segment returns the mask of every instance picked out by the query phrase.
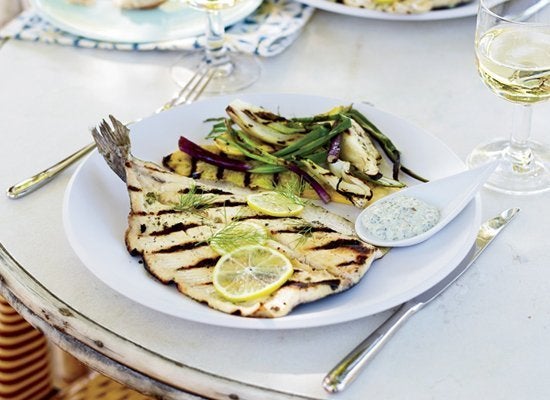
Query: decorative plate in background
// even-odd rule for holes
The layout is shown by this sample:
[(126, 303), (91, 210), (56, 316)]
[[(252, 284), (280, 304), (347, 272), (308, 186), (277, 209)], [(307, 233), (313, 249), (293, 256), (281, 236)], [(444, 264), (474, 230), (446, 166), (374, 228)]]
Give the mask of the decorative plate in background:
[[(204, 32), (206, 28), (206, 21), (205, 12), (192, 9), (179, 0), (170, 0), (155, 9), (145, 10), (123, 10), (115, 6), (111, 0), (98, 0), (92, 5), (87, 6), (72, 4), (65, 0), (31, 0), (31, 4), (36, 8), (42, 17), (52, 24), (67, 32), (94, 40), (125, 43), (141, 43), (156, 42), (179, 39), (198, 35)], [(239, 1), (235, 7), (222, 11), (222, 15), (225, 25), (233, 24), (249, 15), (261, 4), (262, 0)]]

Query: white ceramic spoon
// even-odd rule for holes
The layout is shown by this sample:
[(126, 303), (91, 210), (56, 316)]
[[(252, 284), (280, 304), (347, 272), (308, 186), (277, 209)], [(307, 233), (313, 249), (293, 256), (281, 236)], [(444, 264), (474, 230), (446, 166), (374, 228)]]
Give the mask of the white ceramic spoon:
[[(358, 217), (355, 224), (356, 231), (360, 238), (367, 242), (377, 246), (388, 247), (397, 247), (410, 246), (426, 240), (439, 231), (456, 217), (474, 197), (498, 165), (498, 161), (483, 166), (447, 177), (409, 187), (385, 197), (362, 211)], [(380, 239), (374, 235), (368, 230), (363, 222), (364, 218), (371, 212), (373, 207), (397, 197), (398, 196), (413, 197), (438, 208), (440, 215), (438, 222), (430, 229), (425, 232), (409, 238), (392, 241)]]

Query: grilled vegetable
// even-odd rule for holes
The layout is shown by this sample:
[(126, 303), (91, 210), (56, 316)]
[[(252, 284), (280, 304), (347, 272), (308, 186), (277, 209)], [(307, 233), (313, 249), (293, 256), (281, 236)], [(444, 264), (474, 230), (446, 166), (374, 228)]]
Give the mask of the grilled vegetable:
[[(324, 187), (313, 177), (293, 163), (290, 163), (288, 167), (290, 171), (294, 172), (302, 178), (308, 183), (309, 183), (318, 195), (321, 200), (326, 203), (330, 202), (331, 200), (330, 194), (326, 191)], [(314, 163), (310, 160), (304, 160), (305, 163)]]
[(215, 154), (199, 146), (185, 137), (181, 136), (179, 140), (179, 146), (180, 150), (191, 155), (191, 156), (224, 168), (239, 171), (247, 171), (253, 168), (252, 166), (243, 161), (233, 159)]
[(368, 201), (372, 196), (372, 192), (368, 186), (364, 184), (358, 185), (354, 183), (347, 181), (342, 178), (337, 176), (330, 171), (314, 163), (310, 160), (302, 160), (302, 164), (307, 172), (316, 178), (321, 182), (327, 185), (346, 198), (354, 205), (361, 208), (366, 207)]
[[(327, 112), (308, 117), (288, 118), (236, 99), (225, 109), (230, 118), (212, 118), (213, 126), (207, 138), (215, 140), (216, 151), (212, 152), (182, 138), (180, 149), (190, 155), (191, 168), (179, 166), (177, 160), (181, 155), (174, 154), (175, 158), (165, 159), (165, 165), (176, 171), (182, 171), (184, 175), (205, 179), (230, 180), (239, 185), (253, 188), (272, 189), (277, 186), (279, 179), (287, 174), (295, 174), (308, 183), (307, 188), (325, 202), (332, 200), (349, 202), (363, 208), (374, 196), (406, 186), (396, 178), (400, 170), (408, 172), (400, 163), (400, 153), (390, 139), (362, 114), (350, 106), (337, 106)], [(381, 148), (393, 165), (393, 176), (389, 177), (383, 175), (380, 168), (382, 157), (377, 147)]]
[(355, 121), (377, 142), (378, 142), (384, 152), (393, 164), (393, 179), (397, 181), (399, 170), (400, 170), (417, 180), (424, 182), (429, 181), (402, 165), (401, 166), (400, 153), (391, 140), (385, 135), (361, 113), (355, 109), (352, 109), (346, 114)]
[[(191, 177), (205, 181), (222, 181), (239, 187), (252, 189), (267, 190), (274, 190), (279, 187), (283, 187), (292, 182), (296, 179), (296, 174), (285, 168), (281, 168), (280, 172), (269, 174), (234, 171), (215, 166), (194, 158), (183, 152), (176, 151), (163, 158), (163, 166), (180, 175)], [(301, 193), (297, 193), (306, 199), (317, 199), (319, 197), (310, 184), (304, 184)], [(326, 190), (333, 201), (349, 203), (348, 200), (330, 188), (326, 188)], [(219, 153), (219, 149), (211, 145), (206, 147), (209, 151)], [(255, 170), (259, 170), (262, 167), (256, 167)], [(374, 191), (378, 191), (377, 187)]]
[(336, 162), (339, 158), (340, 157), (341, 149), (342, 134), (340, 134), (336, 136), (331, 140), (329, 148), (327, 157), (327, 161), (328, 163), (332, 163)]
[(364, 187), (366, 191), (370, 191), (371, 189), (366, 182), (362, 181), (361, 179), (357, 177), (352, 175), (351, 170), (351, 166), (349, 162), (344, 161), (340, 160), (336, 160), (336, 161), (328, 164), (330, 171), (335, 175), (347, 182), (355, 185), (360, 187)]
[(226, 112), (237, 125), (246, 133), (264, 142), (280, 146), (285, 146), (293, 142), (299, 138), (299, 134), (294, 132), (303, 132), (303, 127), (292, 129), (281, 129), (281, 126), (288, 125), (290, 121), (280, 116), (265, 110), (265, 109), (249, 104), (239, 100), (235, 100), (226, 108)]
[(365, 131), (356, 121), (352, 120), (351, 127), (342, 134), (341, 145), (340, 159), (347, 161), (361, 172), (371, 177), (377, 177), (381, 176), (378, 165), (381, 160), (381, 156)]

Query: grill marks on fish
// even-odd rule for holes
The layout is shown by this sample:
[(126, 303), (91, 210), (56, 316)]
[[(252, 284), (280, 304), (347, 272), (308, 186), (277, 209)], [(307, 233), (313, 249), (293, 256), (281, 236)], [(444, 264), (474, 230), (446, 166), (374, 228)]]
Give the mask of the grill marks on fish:
[(339, 267), (348, 267), (354, 265), (360, 265), (364, 263), (366, 261), (367, 257), (364, 255), (357, 255), (356, 259), (345, 262), (343, 262), (337, 265)]
[[(219, 255), (218, 257), (214, 257), (203, 259), (196, 263), (192, 265), (188, 265), (184, 266), (178, 268), (177, 271), (187, 270), (197, 268), (210, 268), (215, 266), (220, 257)], [(208, 283), (206, 284), (210, 284), (212, 283)]]
[(327, 250), (336, 249), (342, 247), (350, 247), (355, 249), (359, 251), (366, 251), (368, 246), (365, 246), (363, 242), (357, 239), (337, 239), (319, 246), (314, 247), (314, 250)]
[(153, 254), (182, 252), (184, 251), (196, 249), (202, 246), (207, 246), (209, 245), (205, 242), (200, 242), (197, 241), (193, 242), (188, 242), (180, 244), (177, 244), (172, 246), (159, 249), (152, 251)]
[[(215, 188), (211, 188), (199, 187), (195, 186), (193, 189), (195, 193), (197, 194), (206, 195), (232, 195), (232, 193), (221, 189)], [(180, 190), (179, 189), (178, 193), (183, 194), (188, 194), (192, 189), (190, 188), (184, 188)]]
[(328, 279), (323, 281), (313, 282), (306, 282), (294, 281), (290, 280), (285, 282), (284, 286), (294, 286), (300, 289), (306, 289), (315, 287), (321, 285), (328, 285), (331, 290), (337, 290), (341, 282), (339, 279)]
[[(297, 305), (313, 301), (348, 289), (357, 283), (366, 272), (374, 259), (382, 255), (379, 250), (361, 242), (354, 234), (353, 225), (348, 221), (321, 208), (308, 205), (300, 216), (279, 218), (261, 214), (247, 207), (244, 192), (221, 189), (164, 170), (153, 164), (132, 159), (127, 165), (126, 172), (131, 205), (126, 241), (129, 252), (140, 255), (147, 270), (163, 283), (175, 283), (179, 291), (196, 300), (226, 313), (257, 317), (279, 317), (287, 314)], [(220, 256), (207, 243), (212, 234), (234, 220), (247, 220), (266, 227), (270, 234), (269, 246), (280, 251), (291, 259), (294, 267), (294, 274), (280, 289), (268, 296), (257, 300), (241, 303), (231, 303), (220, 296), (212, 286), (212, 271)], [(207, 208), (194, 212), (174, 210), (170, 205), (160, 201), (146, 202), (146, 193), (161, 193), (171, 200), (189, 192), (192, 187), (197, 194), (216, 195), (216, 201)], [(307, 227), (307, 235), (302, 234)]]
[(166, 226), (159, 230), (154, 231), (150, 233), (148, 233), (152, 236), (165, 236), (175, 232), (185, 231), (189, 229), (201, 226), (201, 224), (197, 223), (189, 223), (185, 224), (181, 222), (178, 222), (174, 224), (169, 226)]
[(327, 227), (321, 226), (313, 226), (307, 224), (303, 225), (300, 225), (293, 227), (282, 229), (272, 232), (273, 233), (280, 233), (278, 234), (287, 233), (297, 233), (304, 234), (305, 231), (309, 234), (313, 234), (317, 232), (336, 233), (333, 229)]

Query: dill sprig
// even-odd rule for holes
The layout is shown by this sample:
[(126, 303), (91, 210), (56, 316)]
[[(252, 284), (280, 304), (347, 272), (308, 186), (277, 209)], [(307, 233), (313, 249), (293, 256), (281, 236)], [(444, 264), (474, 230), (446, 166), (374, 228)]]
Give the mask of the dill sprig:
[(180, 194), (178, 203), (173, 203), (173, 209), (177, 211), (190, 211), (190, 212), (203, 210), (207, 208), (211, 207), (215, 200), (215, 196), (213, 195), (204, 194), (197, 192), (197, 187), (194, 185), (192, 185), (187, 192)]
[(299, 236), (299, 237), (295, 239), (290, 243), (293, 243), (295, 248), (304, 245), (307, 240), (311, 238), (316, 227), (311, 223), (307, 221), (302, 221), (290, 222), (291, 224), (295, 222), (296, 232)]
[(275, 191), (288, 199), (295, 204), (305, 206), (309, 204), (309, 202), (301, 197), (301, 195), (305, 188), (306, 184), (301, 177), (293, 176), (291, 177), (293, 178), (283, 184), (276, 186)]
[(211, 237), (207, 239), (207, 243), (215, 248), (228, 252), (232, 251), (240, 247), (250, 245), (264, 245), (268, 238), (268, 231), (261, 226), (251, 222), (241, 221), (235, 217), (232, 221), (228, 222), (219, 230), (213, 233)]

